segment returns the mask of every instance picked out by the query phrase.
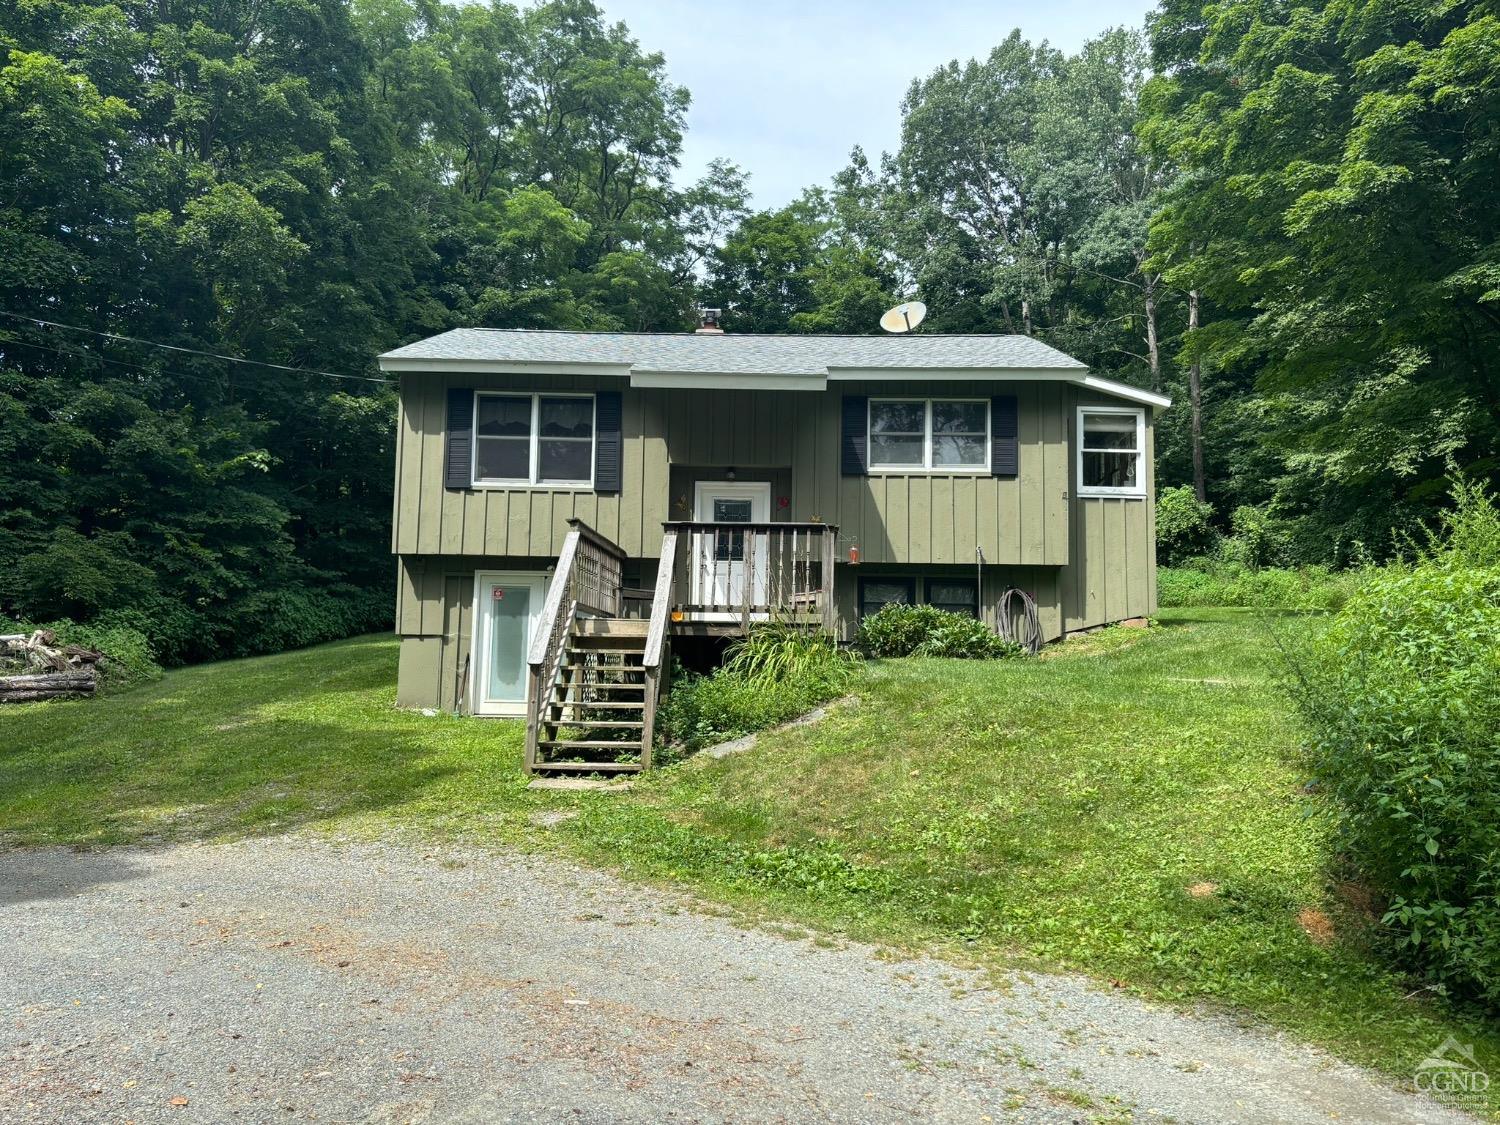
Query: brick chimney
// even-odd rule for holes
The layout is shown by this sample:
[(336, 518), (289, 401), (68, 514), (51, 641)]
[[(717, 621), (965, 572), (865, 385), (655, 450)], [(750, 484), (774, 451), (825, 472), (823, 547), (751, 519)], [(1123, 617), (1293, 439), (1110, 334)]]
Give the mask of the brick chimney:
[(720, 308), (700, 308), (700, 325), (695, 329), (695, 334), (723, 334), (723, 330), (719, 323), (722, 312)]

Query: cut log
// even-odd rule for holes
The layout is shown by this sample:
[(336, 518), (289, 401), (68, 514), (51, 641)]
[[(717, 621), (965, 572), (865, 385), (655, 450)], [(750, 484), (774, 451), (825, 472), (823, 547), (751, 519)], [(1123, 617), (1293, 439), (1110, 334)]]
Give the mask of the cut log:
[(75, 696), (93, 696), (97, 687), (97, 677), (92, 666), (67, 671), (38, 674), (25, 674), (0, 677), (0, 704), (31, 702)]
[(59, 673), (27, 674), (0, 677), (0, 690), (9, 688), (22, 689), (44, 689), (51, 688), (62, 689), (80, 687), (92, 688), (97, 680), (91, 669)]

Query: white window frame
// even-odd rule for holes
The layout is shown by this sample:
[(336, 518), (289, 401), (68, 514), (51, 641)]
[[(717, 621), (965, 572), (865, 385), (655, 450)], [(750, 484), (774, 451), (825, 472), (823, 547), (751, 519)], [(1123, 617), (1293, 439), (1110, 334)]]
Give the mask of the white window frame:
[[(946, 396), (928, 397), (917, 395), (889, 395), (869, 398), (867, 405), (866, 434), (867, 472), (872, 475), (905, 475), (920, 474), (943, 475), (990, 475), (993, 447), (993, 435), (992, 403), (990, 399), (968, 396)], [(955, 403), (982, 404), (985, 412), (984, 461), (982, 465), (966, 466), (933, 466), (933, 403)], [(920, 402), (924, 404), (923, 464), (919, 465), (877, 465), (874, 460), (873, 408), (879, 402)]]
[[(587, 393), (543, 391), (537, 392), (475, 389), (471, 418), (471, 486), (476, 489), (568, 491), (593, 491), (597, 460), (597, 394)], [(540, 440), (540, 401), (542, 397), (588, 399), (592, 405), (588, 480), (573, 482), (539, 482)], [(480, 399), (485, 397), (522, 399), (530, 397), (531, 403), (530, 435), (528, 464), (529, 478), (522, 480), (481, 479), (478, 475), (478, 451), (481, 438), (478, 429)]]
[[(1075, 466), (1077, 487), (1076, 494), (1080, 496), (1111, 497), (1143, 497), (1147, 495), (1146, 474), (1145, 408), (1136, 407), (1101, 406), (1078, 406), (1075, 424), (1076, 443)], [(1084, 415), (1116, 415), (1134, 417), (1136, 424), (1136, 486), (1084, 486), (1084, 456), (1086, 452), (1120, 453), (1128, 451), (1118, 450), (1086, 450), (1084, 440)]]

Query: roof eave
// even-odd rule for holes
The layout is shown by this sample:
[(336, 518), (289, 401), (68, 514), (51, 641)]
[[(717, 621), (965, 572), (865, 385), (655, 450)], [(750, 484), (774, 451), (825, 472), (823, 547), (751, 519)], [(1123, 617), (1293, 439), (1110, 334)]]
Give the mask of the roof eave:
[(1085, 373), (1081, 378), (1074, 378), (1069, 381), (1085, 388), (1128, 400), (1139, 404), (1162, 408), (1170, 407), (1172, 400), (1167, 396), (1120, 382)]

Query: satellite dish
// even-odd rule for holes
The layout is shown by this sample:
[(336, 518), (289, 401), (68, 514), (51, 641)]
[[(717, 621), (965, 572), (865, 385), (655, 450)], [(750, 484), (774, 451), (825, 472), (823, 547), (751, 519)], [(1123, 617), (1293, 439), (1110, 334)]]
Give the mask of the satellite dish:
[(926, 305), (920, 301), (909, 301), (898, 305), (886, 311), (880, 318), (880, 326), (889, 333), (904, 333), (912, 330), (922, 323), (927, 311)]

